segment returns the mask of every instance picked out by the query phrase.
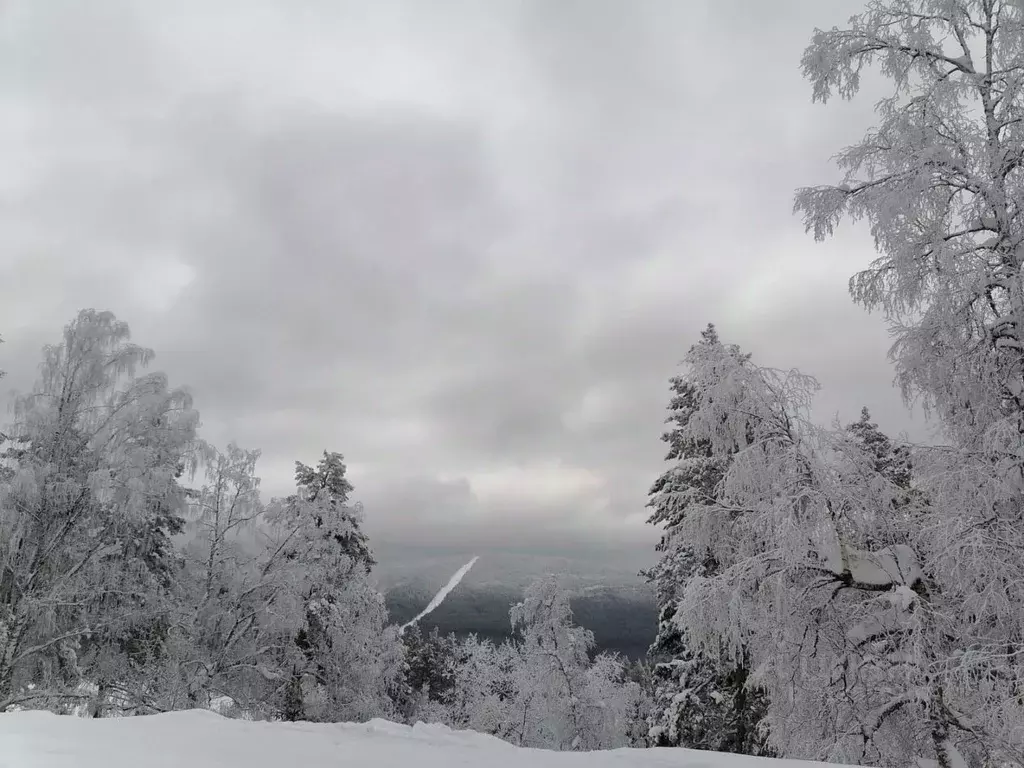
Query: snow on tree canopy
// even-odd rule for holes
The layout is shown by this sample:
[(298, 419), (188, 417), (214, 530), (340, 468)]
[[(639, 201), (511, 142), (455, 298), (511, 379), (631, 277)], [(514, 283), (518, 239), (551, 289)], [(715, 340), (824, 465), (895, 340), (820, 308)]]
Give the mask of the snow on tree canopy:
[(923, 575), (915, 553), (908, 545), (896, 545), (873, 552), (854, 550), (847, 553), (846, 561), (853, 582), (876, 587), (884, 587), (898, 585), (912, 586), (922, 579)]
[[(802, 188), (794, 205), (817, 240), (831, 237), (841, 220), (867, 220), (879, 257), (850, 281), (851, 294), (862, 306), (883, 311), (894, 337), (891, 354), (905, 399), (921, 403), (943, 433), (948, 444), (914, 449), (913, 482), (905, 484), (895, 505), (863, 505), (854, 489), (868, 497), (899, 483), (853, 482), (866, 473), (859, 460), (841, 481), (851, 489), (831, 507), (841, 525), (836, 545), (820, 586), (808, 586), (807, 597), (830, 586), (836, 569), (845, 565), (849, 576), (834, 594), (850, 606), (841, 663), (825, 672), (843, 683), (839, 695), (857, 704), (843, 718), (854, 723), (866, 751), (849, 759), (897, 765), (983, 766), (1024, 764), (1024, 702), (1021, 698), (1024, 592), (1024, 290), (1024, 4), (1007, 0), (875, 0), (843, 26), (815, 32), (801, 62), (815, 101), (856, 97), (865, 67), (875, 65), (893, 88), (876, 106), (878, 124), (837, 156), (841, 183)], [(872, 526), (864, 531), (845, 519), (854, 515)], [(870, 539), (872, 557), (861, 554)]]

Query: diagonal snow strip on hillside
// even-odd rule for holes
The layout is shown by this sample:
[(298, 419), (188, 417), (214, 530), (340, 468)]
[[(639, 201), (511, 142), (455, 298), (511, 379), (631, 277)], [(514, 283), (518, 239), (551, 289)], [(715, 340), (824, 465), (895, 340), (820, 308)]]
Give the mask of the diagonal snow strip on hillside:
[(414, 624), (440, 606), (446, 597), (459, 585), (462, 580), (479, 558), (478, 556), (474, 556), (469, 562), (464, 565), (450, 578), (448, 582), (432, 599), (424, 610), (419, 614), (400, 628), (400, 632)]

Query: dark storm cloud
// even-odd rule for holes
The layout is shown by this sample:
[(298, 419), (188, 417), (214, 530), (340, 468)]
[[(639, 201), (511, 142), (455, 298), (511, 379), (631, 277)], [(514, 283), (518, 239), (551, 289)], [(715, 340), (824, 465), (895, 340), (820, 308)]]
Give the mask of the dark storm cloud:
[(850, 420), (867, 403), (890, 429), (908, 425), (890, 386), (884, 326), (849, 303), (845, 279), (872, 257), (864, 232), (846, 232), (833, 244), (815, 247), (790, 212), (793, 187), (835, 178), (827, 158), (870, 123), (870, 101), (824, 108), (812, 105), (796, 64), (814, 26), (840, 23), (858, 4), (624, 1), (372, 3), (104, 2), (13, 3), (0, 48), (2, 158), (9, 172), (0, 187), (0, 330), (7, 339), (0, 360), (19, 386), (28, 381), (37, 350), (82, 306), (109, 307), (131, 323), (139, 341), (157, 348), (159, 364), (194, 390), (208, 439), (263, 448), (264, 488), (287, 493), (294, 459), (312, 462), (324, 447), (345, 452), (374, 537), (399, 541), (492, 545), (619, 541), (636, 550), (654, 539), (642, 524), (646, 489), (661, 467), (667, 379), (708, 320), (767, 364), (803, 367), (823, 380), (817, 418)]

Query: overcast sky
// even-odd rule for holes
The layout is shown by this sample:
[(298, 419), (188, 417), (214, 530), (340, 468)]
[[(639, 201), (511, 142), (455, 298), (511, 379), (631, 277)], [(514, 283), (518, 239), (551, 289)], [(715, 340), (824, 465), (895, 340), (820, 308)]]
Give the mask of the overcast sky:
[(157, 356), (157, 365), (194, 392), (208, 440), (264, 450), (260, 470), (269, 494), (288, 492), (295, 459), (313, 463), (324, 448), (344, 452), (373, 537), (396, 543), (462, 542), (473, 548), (534, 542), (648, 551), (656, 533), (644, 525), (646, 490), (662, 467), (667, 381), (707, 321), (767, 365), (799, 367), (821, 379), (818, 418), (853, 420), (864, 403), (889, 430), (913, 429), (891, 384), (885, 324), (848, 300), (846, 280), (873, 257), (867, 231), (847, 227), (833, 243), (816, 245), (791, 213), (793, 188), (837, 179), (828, 157), (871, 125), (872, 94), (851, 104), (813, 105), (797, 64), (815, 26), (842, 24), (860, 0), (360, 0), (175, 0), (5, 0), (0, 7), (0, 330), (0, 364), (15, 387), (30, 384), (40, 350), (81, 307), (112, 309)]

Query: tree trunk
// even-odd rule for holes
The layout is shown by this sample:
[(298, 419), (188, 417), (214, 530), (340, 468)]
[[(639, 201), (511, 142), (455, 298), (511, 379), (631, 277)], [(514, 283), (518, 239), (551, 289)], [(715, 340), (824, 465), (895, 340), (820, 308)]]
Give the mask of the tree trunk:
[(285, 721), (294, 722), (305, 720), (304, 704), (304, 700), (302, 688), (302, 677), (294, 667), (285, 693), (282, 716)]
[(108, 689), (105, 681), (101, 680), (98, 683), (98, 688), (97, 693), (90, 707), (90, 716), (93, 718), (102, 718), (104, 715), (105, 705), (105, 701)]
[(2, 607), (0, 611), (0, 712), (5, 708), (4, 703), (9, 701), (14, 693), (13, 685), (14, 681), (14, 662), (27, 622), (25, 617), (15, 617), (15, 613), (8, 607)]

